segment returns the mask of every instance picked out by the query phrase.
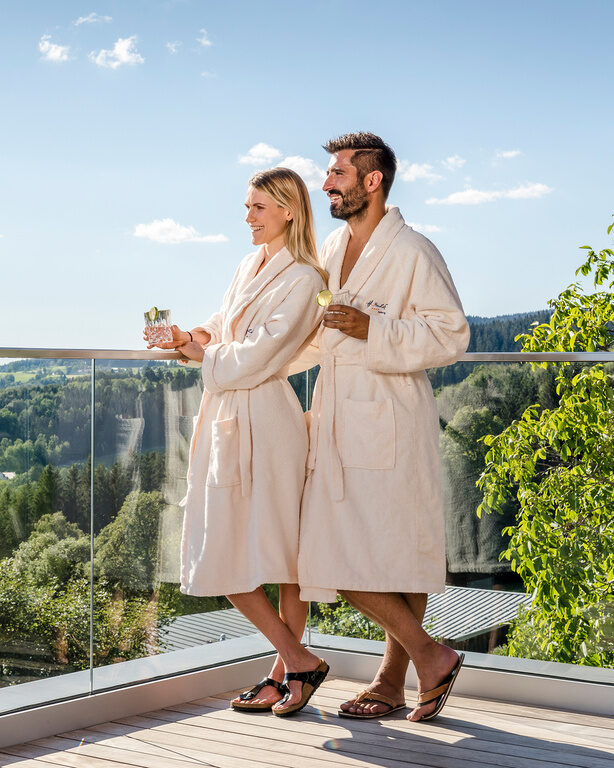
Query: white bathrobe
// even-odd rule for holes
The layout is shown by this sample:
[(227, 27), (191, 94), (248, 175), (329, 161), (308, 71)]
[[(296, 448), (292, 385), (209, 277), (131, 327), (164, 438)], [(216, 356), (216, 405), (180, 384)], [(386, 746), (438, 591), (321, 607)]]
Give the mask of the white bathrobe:
[(463, 354), (469, 341), (469, 328), (457, 293), (443, 258), (431, 242), (405, 224), (397, 208), (389, 208), (370, 238), (343, 287), (339, 279), (349, 236), (347, 225), (330, 234), (323, 247), (321, 261), (330, 274), (330, 291), (348, 290), (350, 304), (370, 316), (368, 340), (357, 340), (336, 329), (320, 327), (316, 339), (321, 361), (311, 412), (309, 471), (302, 503), (299, 560), (301, 599), (334, 602), (338, 590), (397, 592), (442, 592), (445, 586), (445, 549), (438, 446), (438, 416), (426, 368), (451, 364)]
[(323, 313), (315, 301), (317, 293), (324, 287), (322, 278), (313, 267), (296, 264), (285, 247), (256, 275), (264, 256), (262, 249), (243, 259), (225, 296), (221, 311), (203, 325), (212, 337), (205, 349), (202, 372), (205, 389), (192, 436), (182, 541), (181, 591), (194, 595), (223, 595), (251, 591), (264, 583), (297, 583), (298, 527), (308, 445), (307, 431), (301, 406), (287, 379), (289, 361), (307, 344)]

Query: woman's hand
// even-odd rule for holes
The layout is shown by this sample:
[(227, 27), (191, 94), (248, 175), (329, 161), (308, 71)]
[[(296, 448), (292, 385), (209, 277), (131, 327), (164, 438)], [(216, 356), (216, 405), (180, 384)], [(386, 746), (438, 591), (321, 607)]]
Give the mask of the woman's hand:
[(172, 334), (172, 341), (155, 344), (149, 343), (149, 340), (146, 334), (147, 330), (147, 327), (143, 329), (143, 337), (148, 343), (147, 348), (150, 349), (154, 347), (157, 347), (161, 349), (175, 349), (191, 341), (189, 333), (185, 331), (181, 331), (177, 325), (170, 326)]
[(188, 341), (188, 343), (180, 345), (176, 348), (186, 359), (202, 362), (204, 355), (204, 350), (201, 344), (195, 341)]
[(323, 324), (325, 327), (334, 328), (349, 336), (362, 340), (366, 340), (368, 335), (370, 316), (353, 307), (345, 305), (334, 305), (330, 304), (324, 315)]

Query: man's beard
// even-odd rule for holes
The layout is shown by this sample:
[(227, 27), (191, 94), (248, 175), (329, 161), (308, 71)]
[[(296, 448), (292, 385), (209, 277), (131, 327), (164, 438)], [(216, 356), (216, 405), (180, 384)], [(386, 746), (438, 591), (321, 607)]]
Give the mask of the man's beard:
[(367, 193), (359, 180), (355, 185), (343, 194), (337, 190), (331, 190), (329, 194), (334, 193), (340, 195), (341, 201), (336, 205), (331, 204), (330, 211), (333, 218), (344, 220), (352, 218), (360, 219), (365, 215), (368, 207)]

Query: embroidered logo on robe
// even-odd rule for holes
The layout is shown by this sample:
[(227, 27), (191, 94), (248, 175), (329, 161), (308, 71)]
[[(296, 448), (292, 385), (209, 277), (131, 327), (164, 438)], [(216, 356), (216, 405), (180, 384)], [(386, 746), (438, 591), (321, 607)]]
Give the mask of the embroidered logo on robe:
[(376, 312), (380, 314), (386, 314), (386, 309), (389, 303), (379, 303), (374, 300), (370, 300), (366, 303), (366, 307), (369, 311)]

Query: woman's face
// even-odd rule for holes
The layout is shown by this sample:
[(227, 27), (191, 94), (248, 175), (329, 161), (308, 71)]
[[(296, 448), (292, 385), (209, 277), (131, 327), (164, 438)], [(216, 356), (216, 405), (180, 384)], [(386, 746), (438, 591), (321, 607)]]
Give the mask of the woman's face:
[(288, 222), (293, 218), (290, 210), (279, 205), (264, 192), (249, 186), (245, 204), (247, 210), (246, 221), (252, 231), (252, 243), (256, 245), (268, 244), (270, 246), (283, 246), (285, 240), (284, 235)]

